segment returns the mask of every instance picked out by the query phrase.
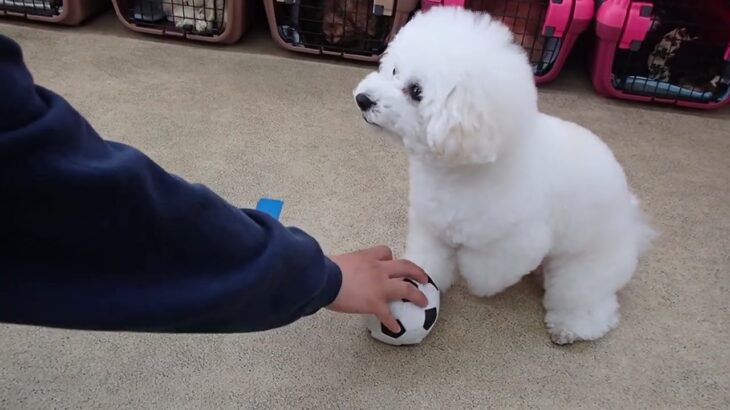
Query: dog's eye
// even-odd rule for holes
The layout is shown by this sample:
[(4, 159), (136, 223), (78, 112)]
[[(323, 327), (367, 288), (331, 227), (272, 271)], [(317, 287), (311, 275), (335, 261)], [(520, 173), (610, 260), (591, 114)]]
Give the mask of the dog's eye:
[(419, 84), (417, 83), (412, 83), (408, 88), (408, 93), (411, 99), (419, 103), (422, 99), (422, 90)]
[(393, 68), (392, 75), (395, 76), (396, 76), (397, 73), (396, 68)]

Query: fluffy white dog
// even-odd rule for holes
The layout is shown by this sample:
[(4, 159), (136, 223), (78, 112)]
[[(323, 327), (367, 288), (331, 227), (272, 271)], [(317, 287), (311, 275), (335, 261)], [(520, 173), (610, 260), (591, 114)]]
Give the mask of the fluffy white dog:
[(176, 27), (200, 33), (212, 30), (214, 23), (221, 29), (221, 24), (225, 24), (227, 19), (224, 9), (225, 5), (225, 0), (163, 0), (162, 7), (168, 21), (174, 22)]
[(575, 124), (539, 112), (532, 71), (525, 52), (514, 41), (508, 28), (488, 15), (450, 7), (438, 7), (417, 15), (401, 30), (389, 46), (378, 71), (370, 74), (359, 84), (353, 94), (365, 120), (395, 134), (406, 149), (410, 160), (410, 194), (409, 227), (405, 257), (422, 266), (443, 291), (450, 287), (458, 270), (474, 295), (489, 296), (501, 292), (541, 265), (544, 269), (546, 325), (554, 343), (563, 344), (599, 338), (619, 324), (617, 292), (631, 279), (642, 251), (647, 248), (653, 234), (628, 186), (623, 170), (608, 147), (593, 133)]

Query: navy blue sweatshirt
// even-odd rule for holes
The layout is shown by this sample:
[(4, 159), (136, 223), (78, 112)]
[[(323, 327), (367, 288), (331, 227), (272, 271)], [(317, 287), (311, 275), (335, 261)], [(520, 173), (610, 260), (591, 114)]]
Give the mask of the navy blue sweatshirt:
[(177, 332), (239, 332), (264, 330), (286, 325), (331, 303), (339, 292), (342, 278), (339, 268), (325, 256), (316, 241), (298, 229), (286, 228), (266, 214), (234, 207), (203, 186), (192, 184), (166, 172), (140, 152), (128, 146), (103, 140), (79, 113), (62, 97), (36, 84), (24, 64), (19, 45), (0, 34), (0, 322), (84, 329)]

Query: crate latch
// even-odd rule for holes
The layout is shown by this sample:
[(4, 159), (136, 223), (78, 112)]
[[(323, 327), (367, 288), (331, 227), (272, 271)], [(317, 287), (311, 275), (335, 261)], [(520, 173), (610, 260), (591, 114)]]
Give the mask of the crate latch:
[(392, 16), (394, 11), (395, 0), (374, 0), (373, 5), (372, 13), (376, 16)]
[(550, 0), (546, 11), (545, 20), (542, 27), (542, 36), (549, 37), (562, 38), (568, 28), (572, 13), (572, 8), (574, 0)]

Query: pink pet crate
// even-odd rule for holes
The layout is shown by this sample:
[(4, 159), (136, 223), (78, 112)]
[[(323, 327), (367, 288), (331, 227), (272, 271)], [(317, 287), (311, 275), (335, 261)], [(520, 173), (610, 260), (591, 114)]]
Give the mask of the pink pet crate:
[(185, 5), (179, 0), (111, 0), (118, 18), (128, 29), (137, 32), (212, 43), (231, 44), (236, 42), (241, 38), (247, 27), (249, 7), (248, 0), (202, 0), (189, 2), (194, 6)]
[(715, 109), (730, 103), (730, 2), (723, 0), (656, 0), (650, 1), (608, 0), (601, 3), (598, 9), (596, 23), (597, 42), (591, 65), (592, 83), (599, 94), (610, 97), (637, 101), (661, 103), (700, 109)]
[(385, 50), (388, 43), (402, 26), (406, 23), (418, 7), (418, 0), (263, 0), (271, 34), (274, 40), (280, 47), (292, 51), (313, 54), (327, 55), (362, 61), (377, 61)]
[(80, 24), (85, 20), (108, 6), (108, 1), (90, 0), (0, 0), (0, 16), (14, 17), (31, 20), (73, 26)]
[(594, 15), (595, 5), (593, 0), (421, 0), (421, 9), (426, 10), (436, 5), (466, 7), (473, 10), (486, 12), (503, 22), (512, 29), (516, 41), (524, 47), (527, 52), (533, 67), (536, 83), (541, 84), (554, 80), (561, 70), (578, 37), (589, 27)]

